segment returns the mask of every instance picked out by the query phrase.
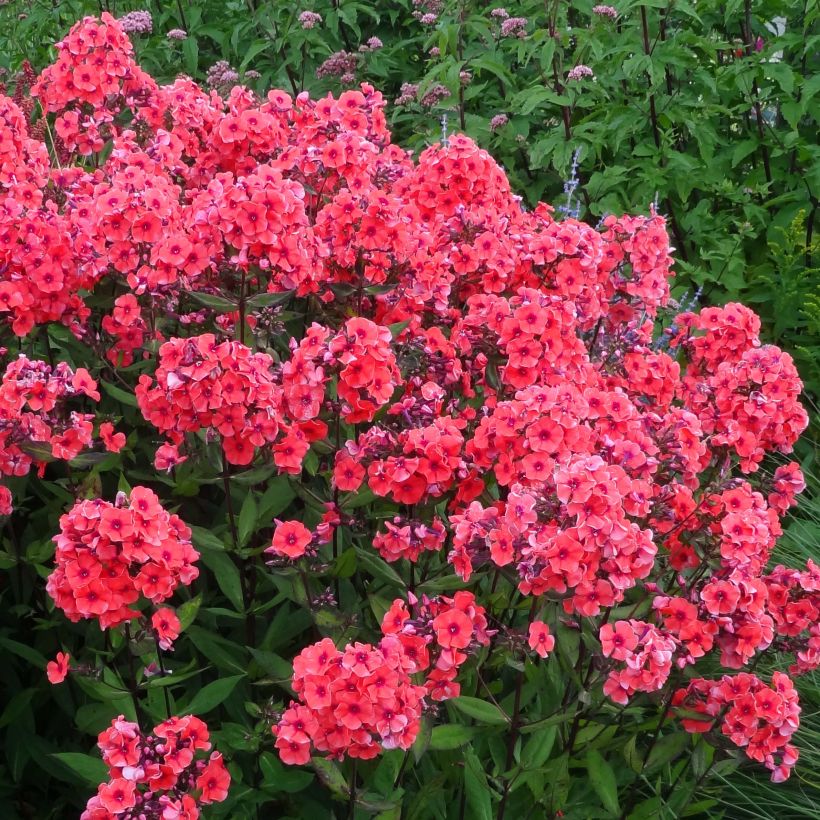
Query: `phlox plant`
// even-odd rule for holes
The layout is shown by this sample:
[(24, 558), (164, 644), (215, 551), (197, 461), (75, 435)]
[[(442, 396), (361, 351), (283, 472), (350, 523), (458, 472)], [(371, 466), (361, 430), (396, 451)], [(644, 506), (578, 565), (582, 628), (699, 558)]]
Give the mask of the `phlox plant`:
[(187, 76), (161, 86), (139, 66), (121, 23), (104, 14), (80, 20), (56, 47), (56, 61), (0, 101), (0, 314), (4, 338), (0, 400), (4, 591), (2, 632), (7, 768), (2, 772), (6, 815), (167, 820), (200, 817), (677, 817), (711, 808), (700, 788), (740, 764), (780, 784), (799, 767), (800, 706), (793, 679), (820, 667), (820, 567), (771, 565), (782, 520), (805, 484), (799, 466), (786, 458), (807, 423), (798, 373), (789, 354), (760, 340), (760, 319), (742, 303), (685, 311), (670, 298), (673, 252), (663, 215), (609, 216), (595, 228), (544, 203), (528, 210), (492, 157), (463, 134), (451, 132), (416, 156), (391, 142), (381, 93), (369, 85), (316, 99), (306, 93), (204, 90)]

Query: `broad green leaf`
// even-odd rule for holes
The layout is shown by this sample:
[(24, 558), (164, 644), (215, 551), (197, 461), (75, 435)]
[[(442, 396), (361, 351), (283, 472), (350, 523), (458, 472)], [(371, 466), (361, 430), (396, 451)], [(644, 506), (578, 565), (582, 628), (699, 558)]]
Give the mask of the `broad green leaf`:
[(263, 778), (262, 787), (274, 792), (296, 793), (306, 788), (314, 779), (314, 774), (302, 768), (283, 765), (277, 756), (269, 752), (264, 752), (259, 758), (259, 767)]
[(0, 637), (0, 647), (3, 647), (6, 651), (18, 656), (41, 669), (45, 669), (48, 660), (39, 652), (33, 648), (17, 641), (4, 637)]
[(460, 724), (447, 724), (433, 727), (429, 747), (433, 751), (444, 750), (450, 750), (459, 748), (471, 740), (476, 734), (477, 728)]
[(212, 572), (219, 587), (238, 612), (244, 612), (244, 604), (241, 580), (238, 568), (227, 553), (204, 548), (201, 551), (201, 560)]
[(336, 763), (327, 759), (317, 756), (311, 757), (311, 764), (322, 782), (331, 792), (336, 799), (344, 799), (349, 795), (350, 789), (348, 784), (344, 776)]
[(291, 663), (275, 653), (258, 649), (250, 648), (250, 651), (254, 659), (267, 674), (272, 676), (285, 682), (289, 682), (292, 675), (292, 667)]
[(285, 292), (267, 293), (261, 293), (249, 298), (246, 302), (246, 307), (252, 310), (256, 310), (267, 307), (283, 304), (294, 297), (296, 291), (283, 291)]
[(590, 784), (601, 800), (607, 811), (614, 815), (620, 814), (617, 783), (613, 769), (597, 750), (589, 749), (586, 756), (586, 762)]
[(193, 622), (202, 603), (202, 594), (200, 593), (194, 598), (182, 604), (177, 608), (176, 613), (180, 621), (181, 632), (188, 628)]
[(405, 583), (395, 570), (371, 550), (364, 548), (356, 547), (356, 553), (359, 566), (374, 577), (388, 584), (399, 587), (404, 587)]
[(557, 726), (550, 726), (542, 729), (532, 735), (527, 742), (522, 752), (520, 761), (521, 765), (524, 769), (532, 769), (537, 768), (544, 764), (550, 757), (557, 733)]
[(214, 294), (209, 294), (196, 291), (187, 291), (189, 297), (203, 305), (212, 309), (222, 312), (235, 312), (238, 308), (238, 304), (234, 301), (223, 296)]
[(464, 785), (468, 810), (468, 816), (473, 820), (493, 820), (492, 804), (489, 787), (484, 769), (481, 762), (469, 746), (464, 752)]
[(449, 703), (459, 711), (481, 723), (492, 725), (503, 725), (509, 722), (507, 716), (503, 713), (499, 707), (494, 704), (469, 696), (460, 696), (449, 701)]
[(250, 537), (253, 533), (257, 522), (258, 510), (256, 502), (252, 492), (248, 491), (243, 502), (239, 515), (237, 528), (238, 532), (238, 537), (240, 545), (245, 545)]
[(215, 708), (228, 698), (244, 675), (236, 675), (216, 680), (199, 690), (183, 711), (185, 714), (203, 715)]
[(136, 396), (132, 393), (127, 391), (105, 380), (101, 380), (100, 385), (103, 391), (122, 404), (133, 407), (138, 407)]
[(205, 548), (218, 551), (226, 551), (226, 545), (224, 541), (213, 533), (212, 531), (195, 525), (192, 529), (192, 538), (193, 542), (196, 547)]
[(269, 481), (266, 489), (259, 502), (258, 520), (263, 526), (268, 526), (272, 523), (272, 519), (279, 515), (288, 507), (295, 497), (294, 493), (287, 478), (283, 476), (279, 476)]
[(53, 753), (51, 757), (56, 760), (84, 782), (95, 786), (108, 780), (108, 768), (100, 758), (80, 753), (66, 752)]
[(647, 760), (646, 767), (648, 772), (673, 760), (683, 753), (690, 745), (691, 736), (684, 731), (679, 731), (661, 737), (652, 749)]

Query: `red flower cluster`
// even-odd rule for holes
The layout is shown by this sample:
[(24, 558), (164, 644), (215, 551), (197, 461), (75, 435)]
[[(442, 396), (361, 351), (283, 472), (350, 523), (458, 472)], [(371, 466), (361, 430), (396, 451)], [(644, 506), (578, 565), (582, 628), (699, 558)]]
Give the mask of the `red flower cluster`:
[[(425, 149), (417, 159), (390, 143), (381, 95), (369, 86), (317, 100), (273, 90), (263, 100), (239, 86), (222, 98), (183, 78), (160, 88), (134, 63), (132, 46), (109, 15), (79, 22), (58, 48), (58, 60), (32, 87), (57, 135), (53, 146), (31, 136), (22, 108), (0, 95), (0, 313), (22, 337), (37, 323), (63, 321), (80, 341), (118, 366), (157, 358), (155, 374), (142, 374), (135, 393), (144, 417), (169, 439), (155, 452), (157, 470), (171, 470), (200, 444), (219, 440), (230, 464), (266, 463), (295, 476), (307, 465), (317, 494), (329, 482), (326, 515), (312, 531), (298, 521), (277, 522), (269, 551), (292, 560), (316, 555), (358, 500), (338, 494), (362, 491), (404, 507), (373, 537), (374, 548), (391, 561), (449, 547), (449, 559), (464, 582), (488, 572), (513, 579), (522, 595), (553, 601), (575, 620), (597, 618), (609, 676), (604, 690), (619, 702), (667, 686), (670, 671), (718, 654), (723, 667), (739, 669), (769, 647), (791, 654), (795, 673), (820, 664), (818, 570), (766, 569), (785, 514), (804, 484), (794, 463), (767, 477), (758, 468), (767, 453), (789, 452), (806, 423), (797, 375), (789, 355), (761, 343), (759, 319), (735, 304), (674, 317), (669, 310), (670, 246), (662, 216), (606, 218), (597, 230), (574, 219), (557, 220), (548, 205), (525, 210), (499, 165), (461, 134)], [(311, 752), (367, 757), (412, 742), (425, 699), (444, 700), (460, 692), (457, 673), (471, 651), (490, 642), (485, 611), (466, 589), (453, 597), (393, 602), (379, 643), (308, 647), (297, 660), (295, 701), (277, 728), (277, 745), (287, 762), (305, 761)], [(97, 617), (105, 627), (133, 618), (140, 595), (158, 604), (197, 573), (186, 527), (140, 488), (116, 505), (84, 500), (64, 518), (49, 590), (70, 618)], [(0, 390), (0, 472), (20, 476), (46, 456), (70, 459), (90, 443), (94, 426), (110, 451), (125, 445), (109, 421), (67, 411), (64, 400), (80, 393), (99, 399), (89, 373), (22, 359), (10, 366)], [(170, 647), (180, 627), (172, 611), (154, 611), (150, 624), (162, 647)], [(544, 658), (556, 641), (541, 620), (530, 623), (526, 644)], [(627, 595), (654, 604), (640, 620), (608, 620)], [(104, 278), (113, 302), (101, 311), (102, 294), (82, 300)], [(0, 489), (0, 513), (10, 510), (9, 491)], [(49, 672), (58, 679), (67, 669), (63, 658)], [(769, 751), (783, 766), (793, 753)]]
[(232, 779), (219, 752), (212, 751), (206, 760), (198, 755), (212, 749), (207, 725), (195, 716), (173, 717), (156, 726), (150, 734), (143, 734), (137, 724), (126, 720), (121, 714), (99, 735), (98, 742), (104, 763), (109, 767), (110, 781), (100, 784), (97, 794), (90, 798), (81, 820), (138, 820), (149, 817), (194, 820), (200, 816), (200, 806), (224, 801)]
[[(67, 404), (71, 398), (84, 395), (96, 402), (100, 399), (96, 383), (83, 367), (73, 371), (64, 361), (53, 367), (44, 362), (30, 360), (23, 354), (8, 365), (0, 382), (0, 475), (25, 476), (35, 462), (42, 469), (47, 461), (54, 459), (71, 460), (92, 443), (94, 415), (69, 410)], [(11, 493), (6, 486), (0, 484), (0, 514), (11, 514)], [(115, 449), (121, 442), (108, 440), (108, 449)]]
[[(8, 316), (14, 333), (24, 337), (36, 324), (61, 320), (79, 334), (79, 322), (84, 321), (89, 313), (77, 292), (81, 289), (91, 290), (97, 275), (84, 264), (91, 251), (84, 235), (72, 223), (72, 216), (59, 210), (46, 194), (51, 175), (59, 176), (59, 172), (50, 175), (48, 151), (44, 143), (30, 138), (25, 115), (11, 99), (0, 95), (0, 317)], [(78, 178), (83, 173), (65, 176)]]
[(420, 669), (432, 668), (426, 677), (425, 687), (432, 701), (443, 701), (460, 695), (460, 685), (456, 680), (459, 667), (467, 660), (469, 653), (481, 646), (488, 646), (493, 633), (489, 631), (484, 607), (477, 604), (473, 592), (459, 591), (451, 598), (444, 596), (418, 601), (411, 595), (413, 617), (402, 600), (396, 599), (382, 620), (382, 631), (388, 634), (396, 634), (414, 657), (420, 657)]
[(780, 648), (789, 650), (795, 654), (795, 662), (788, 670), (793, 674), (802, 674), (820, 668), (820, 567), (809, 559), (805, 572), (778, 566), (769, 574), (763, 576), (767, 598), (766, 609), (773, 622), (774, 633), (781, 638), (783, 644)]
[(675, 640), (650, 624), (634, 619), (627, 621), (618, 621), (613, 624), (606, 623), (601, 627), (599, 635), (604, 656), (625, 664), (623, 668), (610, 671), (603, 687), (604, 693), (617, 703), (625, 704), (637, 692), (653, 692), (663, 688), (672, 670), (673, 654), (676, 648)]
[(385, 522), (386, 532), (378, 532), (373, 539), (373, 545), (387, 562), (394, 562), (402, 558), (416, 563), (423, 551), (437, 552), (443, 547), (446, 537), (446, 532), (443, 522), (436, 515), (430, 524), (397, 516), (390, 522)]
[(695, 679), (684, 689), (676, 690), (671, 705), (702, 714), (704, 719), (686, 716), (680, 719), (689, 732), (708, 732), (718, 723), (721, 732), (736, 745), (743, 748), (748, 757), (765, 765), (772, 773), (772, 780), (777, 783), (786, 780), (798, 758), (799, 751), (789, 742), (799, 726), (800, 709), (797, 693), (790, 679), (782, 673), (774, 672), (771, 686), (766, 685), (754, 675), (746, 673), (723, 677), (718, 680)]
[(465, 423), (447, 416), (434, 419), (432, 424), (403, 430), (396, 435), (375, 425), (360, 435), (357, 443), (348, 442), (347, 450), (351, 459), (360, 464), (367, 463), (368, 486), (376, 495), (390, 497), (398, 503), (410, 505), (418, 503), (424, 499), (441, 497), (462, 477), (466, 476), (462, 454), (464, 441), (461, 430)]
[[(166, 512), (153, 492), (145, 487), (135, 487), (128, 498), (120, 492), (114, 505), (99, 499), (78, 501), (60, 520), (61, 531), (54, 539), (56, 545), (55, 568), (47, 580), (47, 590), (61, 610), (75, 623), (83, 618), (97, 619), (102, 628), (114, 627), (138, 617), (140, 613), (131, 607), (142, 597), (155, 604), (168, 600), (179, 584), (190, 584), (199, 574), (194, 563), (199, 557), (190, 540), (190, 529), (176, 516)], [(164, 640), (170, 640), (170, 633), (165, 629)]]
[(325, 386), (331, 368), (338, 372), (337, 395), (342, 404), (340, 410), (343, 420), (353, 423), (371, 421), (378, 409), (388, 402), (401, 379), (390, 344), (392, 339), (389, 328), (382, 327), (365, 318), (354, 318), (346, 321), (342, 330), (335, 334), (329, 329), (315, 323), (306, 331), (305, 337), (297, 347), (294, 343), (292, 358), (283, 364), (283, 388), (287, 411), (295, 421), (307, 421), (318, 417), (325, 396)]
[(305, 649), (295, 658), (292, 686), (302, 703), (292, 702), (273, 729), (280, 757), (287, 764), (304, 764), (310, 760), (311, 748), (335, 758), (350, 757), (368, 759), (378, 755), (382, 749), (409, 749), (417, 735), (424, 702), (425, 688), (412, 683), (411, 676), (421, 668), (417, 659), (406, 652), (400, 638), (386, 634), (376, 646), (356, 642), (340, 650), (327, 638)]
[[(252, 460), (257, 448), (275, 441), (280, 431), (279, 412), (281, 390), (274, 382), (271, 375), (272, 360), (266, 354), (254, 352), (238, 342), (218, 342), (212, 333), (186, 339), (172, 339), (160, 347), (159, 364), (153, 379), (143, 374), (136, 389), (137, 400), (144, 417), (178, 445), (183, 443), (185, 434), (204, 429), (219, 435), (227, 459), (231, 464), (246, 465)], [(289, 438), (299, 465), (309, 446), (297, 429)]]
[(146, 327), (141, 315), (139, 303), (133, 294), (126, 294), (115, 299), (113, 312), (103, 318), (102, 327), (106, 332), (116, 338), (116, 342), (106, 353), (108, 359), (115, 365), (125, 367), (133, 363), (134, 351), (140, 349), (143, 345), (146, 333)]
[[(745, 472), (756, 471), (766, 451), (789, 452), (793, 443), (808, 423), (807, 413), (797, 400), (803, 387), (790, 355), (771, 345), (762, 346), (758, 336), (760, 322), (756, 315), (742, 305), (732, 303), (722, 308), (706, 308), (699, 314), (682, 314), (677, 321), (683, 328), (675, 342), (683, 344), (689, 356), (689, 365), (683, 383), (687, 405), (697, 413), (713, 447), (724, 446), (732, 448), (740, 458), (740, 468)], [(703, 331), (703, 336), (693, 337), (695, 331)]]
[[(292, 685), (300, 701), (291, 703), (273, 730), (281, 759), (288, 764), (303, 764), (309, 761), (312, 748), (333, 758), (354, 757), (369, 759), (379, 754), (382, 749), (409, 749), (418, 734), (426, 697), (439, 701), (458, 696), (460, 688), (455, 679), (459, 667), (467, 658), (469, 648), (490, 643), (484, 608), (477, 605), (473, 594), (462, 590), (452, 598), (441, 597), (414, 603), (414, 619), (401, 599), (396, 599), (382, 621), (383, 638), (376, 646), (354, 642), (340, 651), (328, 637), (304, 650), (295, 658)], [(414, 684), (411, 675), (426, 673), (424, 685)]]
[(154, 81), (134, 63), (132, 46), (121, 26), (105, 11), (98, 21), (88, 16), (75, 25), (64, 40), (57, 44), (58, 56), (56, 63), (45, 69), (31, 91), (47, 112), (62, 112), (56, 122), (57, 132), (69, 149), (88, 154), (101, 150), (110, 131), (107, 126), (125, 105), (141, 104), (156, 87)]

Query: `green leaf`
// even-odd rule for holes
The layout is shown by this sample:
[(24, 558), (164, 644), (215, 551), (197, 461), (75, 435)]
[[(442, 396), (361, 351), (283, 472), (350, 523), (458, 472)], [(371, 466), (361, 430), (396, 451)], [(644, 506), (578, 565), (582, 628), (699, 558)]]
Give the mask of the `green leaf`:
[(247, 669), (247, 658), (243, 649), (234, 643), (194, 624), (187, 631), (188, 637), (196, 647), (203, 657), (219, 669), (245, 674)]
[(663, 736), (654, 746), (647, 760), (646, 767), (648, 771), (663, 765), (677, 758), (683, 751), (689, 747), (690, 741), (690, 735), (685, 732), (681, 731)]
[(202, 715), (214, 709), (230, 696), (239, 681), (243, 679), (245, 675), (237, 675), (215, 680), (201, 689), (182, 711), (187, 714)]
[(261, 293), (249, 298), (246, 302), (246, 307), (252, 310), (256, 310), (267, 307), (279, 305), (288, 301), (294, 297), (295, 291), (290, 291), (271, 293)]
[(254, 531), (256, 524), (258, 513), (257, 505), (252, 492), (248, 492), (243, 502), (238, 519), (238, 537), (240, 544), (244, 546)]
[(202, 527), (192, 526), (192, 538), (194, 545), (200, 548), (205, 548), (217, 551), (225, 551), (226, 547), (225, 542), (211, 531)]
[(7, 651), (20, 657), (37, 667), (45, 669), (48, 660), (41, 653), (29, 646), (5, 637), (0, 637), (0, 646), (6, 649)]
[(265, 525), (269, 525), (275, 517), (279, 515), (288, 507), (296, 496), (286, 476), (280, 476), (270, 480), (266, 489), (259, 502), (258, 521)]
[(220, 589), (231, 603), (237, 612), (244, 612), (244, 601), (240, 574), (238, 568), (227, 553), (203, 548), (200, 554), (202, 562), (211, 570)]
[(187, 294), (194, 300), (207, 307), (223, 312), (235, 312), (238, 308), (238, 304), (232, 300), (220, 295), (203, 293), (198, 291), (187, 291)]
[(469, 742), (476, 735), (477, 728), (460, 724), (446, 724), (434, 727), (433, 726), (429, 747), (433, 751), (448, 750), (459, 748)]
[(758, 143), (756, 139), (748, 139), (737, 143), (732, 154), (731, 164), (734, 169), (741, 161), (754, 152), (757, 148)]
[(457, 710), (481, 723), (492, 725), (505, 725), (510, 721), (497, 705), (473, 697), (465, 696), (460, 696), (449, 701)]
[(96, 786), (108, 780), (108, 768), (101, 759), (80, 753), (67, 752), (51, 753), (50, 756), (75, 775), (81, 778), (83, 782)]
[(196, 38), (192, 36), (188, 36), (182, 43), (182, 49), (185, 69), (188, 74), (192, 76), (196, 76), (198, 67), (199, 50)]
[(0, 718), (0, 727), (3, 727), (13, 722), (24, 712), (29, 709), (29, 705), (36, 690), (32, 688), (28, 688), (18, 692), (9, 700)]
[(388, 584), (399, 587), (404, 587), (405, 583), (395, 570), (391, 567), (380, 557), (371, 550), (364, 548), (356, 547), (356, 552), (358, 563), (362, 569), (369, 573), (374, 577)]
[(200, 593), (194, 598), (182, 604), (177, 608), (176, 613), (180, 621), (180, 626), (182, 632), (189, 627), (195, 619), (202, 602), (202, 594)]
[(334, 576), (340, 578), (349, 578), (355, 574), (357, 563), (356, 553), (355, 549), (351, 547), (343, 552), (336, 560), (332, 571)]
[(464, 785), (468, 810), (467, 816), (474, 820), (493, 820), (491, 794), (484, 769), (478, 757), (471, 749), (467, 748), (464, 752)]
[(104, 392), (122, 404), (134, 407), (138, 406), (137, 400), (135, 395), (113, 384), (106, 381), (101, 381), (100, 384)]
[(314, 779), (314, 774), (303, 769), (290, 766), (285, 767), (275, 755), (269, 752), (265, 752), (260, 756), (259, 765), (263, 777), (262, 788), (276, 792), (294, 793), (304, 790)]
[(342, 773), (339, 768), (334, 762), (318, 756), (311, 757), (311, 763), (319, 778), (322, 782), (331, 792), (336, 799), (345, 799), (349, 794), (349, 787)]
[(265, 673), (285, 682), (290, 682), (292, 675), (292, 667), (291, 663), (275, 653), (269, 651), (250, 648), (250, 652), (255, 660), (264, 671)]
[(552, 751), (557, 733), (557, 726), (550, 726), (542, 729), (534, 734), (527, 742), (522, 752), (520, 761), (521, 765), (524, 769), (534, 769), (539, 767), (547, 761)]
[(597, 750), (591, 749), (587, 752), (586, 763), (590, 783), (608, 812), (614, 815), (620, 815), (618, 796), (617, 782), (612, 768)]
[(428, 716), (421, 719), (419, 732), (413, 744), (412, 749), (414, 759), (417, 763), (427, 751), (429, 747), (432, 735), (432, 718)]

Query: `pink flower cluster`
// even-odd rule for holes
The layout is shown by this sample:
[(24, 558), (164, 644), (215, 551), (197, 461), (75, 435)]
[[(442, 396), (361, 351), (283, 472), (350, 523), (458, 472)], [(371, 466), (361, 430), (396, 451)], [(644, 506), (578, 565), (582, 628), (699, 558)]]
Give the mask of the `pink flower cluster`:
[(622, 668), (610, 671), (604, 685), (604, 693), (617, 703), (625, 704), (637, 692), (653, 692), (663, 688), (672, 670), (673, 653), (676, 647), (675, 641), (651, 624), (632, 619), (628, 621), (618, 621), (613, 624), (608, 623), (601, 627), (599, 636), (601, 641), (603, 655), (625, 664)]
[(120, 493), (115, 504), (98, 499), (79, 501), (60, 520), (60, 532), (56, 537), (55, 569), (48, 578), (47, 589), (57, 605), (74, 623), (84, 618), (96, 619), (103, 629), (117, 626), (138, 617), (140, 613), (131, 607), (142, 597), (155, 604), (168, 600), (179, 584), (189, 585), (200, 573), (195, 565), (199, 555), (190, 543), (190, 531), (178, 517), (165, 511), (155, 493), (145, 487), (135, 487), (128, 496)]
[(206, 759), (199, 755), (212, 749), (207, 725), (195, 716), (173, 717), (156, 726), (150, 734), (143, 733), (138, 724), (127, 720), (121, 714), (99, 735), (98, 742), (104, 762), (109, 768), (109, 781), (101, 784), (96, 795), (90, 798), (80, 820), (142, 820), (149, 817), (194, 820), (200, 817), (200, 806), (225, 801), (232, 780), (220, 753), (213, 750)]
[[(281, 389), (271, 378), (272, 361), (267, 354), (255, 353), (240, 343), (227, 341), (218, 343), (214, 334), (204, 334), (198, 337), (170, 340), (161, 346), (159, 353), (159, 365), (153, 377), (142, 375), (136, 389), (137, 400), (144, 416), (176, 445), (182, 444), (186, 434), (205, 429), (219, 437), (227, 460), (233, 464), (243, 465), (251, 462), (257, 447), (274, 443), (280, 431), (280, 415), (277, 411), (281, 403)], [(302, 455), (307, 451), (307, 443), (302, 450), (300, 438), (299, 448)]]
[[(686, 710), (687, 716), (680, 718), (684, 726), (689, 732), (708, 732), (718, 722), (722, 733), (743, 750), (752, 759), (764, 764), (772, 773), (772, 781), (779, 782), (787, 780), (800, 752), (789, 741), (799, 726), (800, 709), (797, 693), (791, 680), (784, 673), (774, 672), (770, 687), (754, 675), (746, 673), (723, 677), (718, 680), (695, 679), (684, 689), (676, 690), (672, 704)], [(693, 711), (703, 715), (703, 719), (687, 715)]]
[(406, 653), (400, 639), (386, 634), (377, 645), (353, 643), (340, 650), (327, 638), (305, 649), (294, 660), (293, 689), (303, 703), (292, 703), (274, 729), (277, 750), (285, 763), (300, 765), (309, 761), (312, 747), (331, 757), (373, 758), (383, 749), (409, 749), (418, 733), (425, 688), (412, 682), (411, 675), (420, 670), (416, 660)]
[[(83, 367), (74, 371), (63, 361), (53, 367), (44, 362), (29, 360), (24, 354), (9, 364), (0, 381), (0, 475), (13, 476), (26, 476), (34, 463), (42, 471), (47, 461), (54, 459), (71, 460), (92, 443), (94, 414), (82, 413), (67, 408), (69, 400), (83, 395), (97, 402), (100, 398), (96, 383)], [(11, 491), (4, 485), (0, 485), (0, 515), (10, 515), (12, 507)], [(125, 440), (112, 442), (109, 448), (117, 450)]]
[[(333, 758), (372, 758), (385, 749), (409, 749), (418, 734), (427, 697), (439, 701), (458, 696), (459, 685), (455, 680), (458, 668), (468, 657), (467, 651), (474, 645), (486, 645), (490, 642), (483, 608), (477, 605), (471, 592), (458, 592), (453, 599), (443, 597), (414, 603), (414, 619), (403, 601), (396, 599), (382, 621), (382, 639), (375, 645), (356, 642), (340, 650), (327, 638), (306, 648), (295, 659), (292, 686), (300, 701), (293, 701), (273, 729), (282, 762), (295, 765), (308, 763), (312, 749)], [(413, 676), (425, 675), (424, 685), (413, 683)]]

